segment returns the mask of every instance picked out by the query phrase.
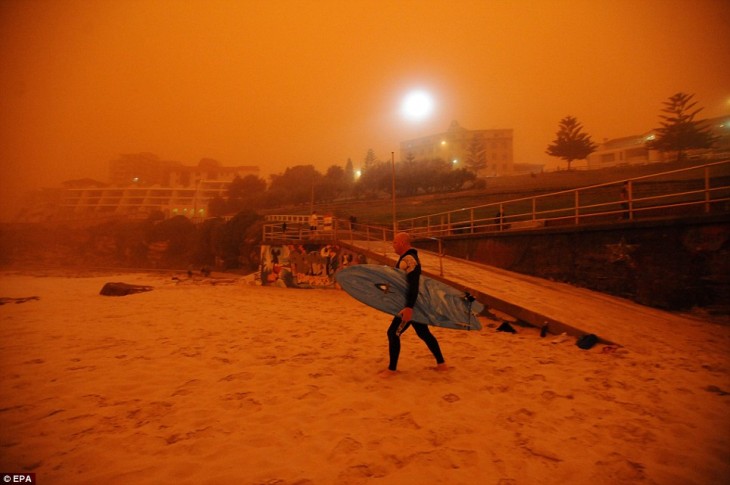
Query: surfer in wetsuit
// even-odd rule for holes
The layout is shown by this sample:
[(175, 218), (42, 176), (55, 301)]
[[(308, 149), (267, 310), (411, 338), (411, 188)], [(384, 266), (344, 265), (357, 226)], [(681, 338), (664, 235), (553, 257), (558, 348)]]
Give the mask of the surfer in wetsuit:
[(392, 242), (394, 250), (400, 257), (395, 267), (405, 271), (408, 287), (404, 307), (392, 321), (387, 333), (389, 344), (389, 352), (390, 362), (387, 370), (383, 371), (380, 375), (389, 376), (396, 372), (400, 349), (400, 335), (407, 330), (410, 325), (414, 328), (419, 338), (424, 341), (435, 358), (438, 370), (446, 370), (446, 365), (437, 340), (426, 324), (417, 322), (411, 320), (412, 314), (418, 295), (420, 281), (421, 267), (416, 248), (411, 247), (409, 233), (398, 233)]

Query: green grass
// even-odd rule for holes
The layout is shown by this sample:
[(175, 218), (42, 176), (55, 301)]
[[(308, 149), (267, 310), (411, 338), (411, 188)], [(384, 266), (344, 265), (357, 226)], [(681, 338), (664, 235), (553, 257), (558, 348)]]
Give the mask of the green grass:
[[(696, 162), (674, 162), (648, 165), (614, 167), (609, 169), (552, 172), (533, 175), (507, 176), (487, 179), (486, 189), (396, 198), (396, 213), (399, 220), (478, 206), (605, 183), (618, 182), (627, 179), (660, 173), (696, 165)], [(319, 215), (331, 214), (338, 218), (357, 217), (358, 222), (389, 226), (392, 222), (392, 201), (389, 194), (383, 194), (380, 198), (363, 200), (350, 199), (315, 205), (315, 209)], [(595, 204), (618, 200), (618, 185), (595, 190), (581, 199), (581, 205)], [(538, 210), (545, 211), (560, 209), (572, 203), (572, 193), (538, 200)], [(307, 204), (300, 206), (267, 211), (267, 213), (309, 214), (311, 207)], [(508, 213), (529, 212), (531, 205), (530, 200), (510, 206)], [(490, 218), (496, 211), (492, 208), (477, 210), (475, 218)], [(464, 211), (460, 216), (456, 215), (454, 220), (469, 220), (469, 211)], [(701, 175), (697, 170), (690, 178), (696, 178)], [(650, 182), (645, 185), (656, 185)]]

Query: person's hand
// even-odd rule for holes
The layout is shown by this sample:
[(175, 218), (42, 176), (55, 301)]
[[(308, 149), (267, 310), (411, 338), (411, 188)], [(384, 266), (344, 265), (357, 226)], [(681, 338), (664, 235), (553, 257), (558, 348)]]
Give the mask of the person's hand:
[(409, 307), (404, 307), (398, 314), (401, 318), (404, 323), (406, 323), (411, 322), (413, 309)]

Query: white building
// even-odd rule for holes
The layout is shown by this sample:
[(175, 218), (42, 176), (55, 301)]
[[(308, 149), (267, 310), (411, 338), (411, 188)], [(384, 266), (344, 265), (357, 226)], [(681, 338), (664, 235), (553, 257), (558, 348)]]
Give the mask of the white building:
[[(673, 152), (664, 153), (648, 149), (646, 144), (654, 138), (656, 132), (652, 130), (643, 134), (609, 140), (605, 140), (598, 146), (597, 150), (587, 157), (588, 169), (596, 169), (628, 164), (644, 164), (672, 160), (677, 154)], [(718, 117), (699, 121), (708, 125), (713, 133), (718, 139), (714, 148), (707, 150), (692, 150), (690, 156), (706, 158), (712, 158), (716, 156), (727, 156), (730, 151), (730, 117)]]
[(482, 177), (512, 174), (514, 169), (513, 164), (513, 129), (469, 130), (460, 126), (457, 121), (452, 121), (447, 131), (400, 142), (400, 154), (401, 160), (427, 160), (440, 159), (452, 162), (458, 166), (468, 166), (469, 162), (484, 166), (477, 175)]

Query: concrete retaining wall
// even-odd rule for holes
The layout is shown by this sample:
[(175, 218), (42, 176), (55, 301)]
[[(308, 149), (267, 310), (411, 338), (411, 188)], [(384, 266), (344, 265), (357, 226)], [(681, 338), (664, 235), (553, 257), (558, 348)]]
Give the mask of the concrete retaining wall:
[[(701, 307), (714, 313), (728, 314), (730, 309), (730, 217), (720, 216), (667, 221), (651, 221), (561, 228), (512, 231), (490, 236), (478, 235), (453, 236), (442, 239), (445, 254), (502, 268), (516, 272), (568, 283), (610, 294), (625, 297), (645, 305), (672, 310), (685, 310), (695, 307)], [(438, 251), (438, 242), (431, 240), (417, 240), (414, 245), (427, 250)]]

